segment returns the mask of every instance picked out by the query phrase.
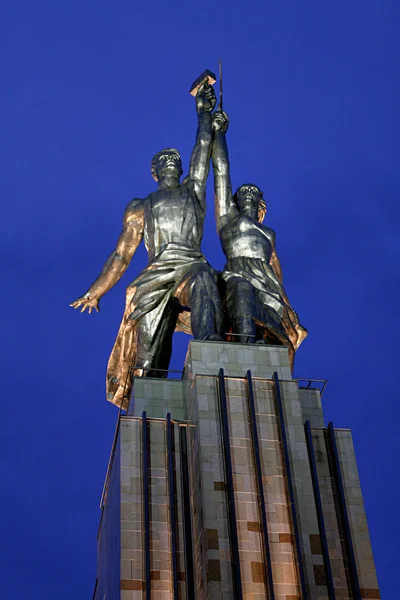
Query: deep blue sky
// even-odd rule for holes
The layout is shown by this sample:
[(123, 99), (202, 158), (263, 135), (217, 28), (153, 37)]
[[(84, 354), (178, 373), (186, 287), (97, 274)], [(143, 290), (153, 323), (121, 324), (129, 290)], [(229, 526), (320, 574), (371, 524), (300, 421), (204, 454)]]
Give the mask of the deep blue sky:
[[(225, 107), (231, 118), (229, 137), (233, 185), (254, 180), (264, 190), (268, 205), (267, 224), (275, 229), (287, 293), (310, 334), (297, 354), (296, 376), (329, 379), (324, 404), (326, 420), (352, 429), (382, 595), (387, 600), (397, 598), (399, 538), (399, 394), (398, 389), (399, 285), (399, 33), (396, 1), (375, 0), (212, 2), (137, 2), (13, 0), (0, 13), (1, 199), (2, 326), (1, 427), (0, 452), (1, 477), (0, 526), (2, 545), (0, 580), (1, 597), (10, 600), (88, 599), (94, 587), (99, 500), (116, 418), (116, 409), (104, 400), (105, 367), (123, 312), (125, 287), (146, 264), (146, 254), (141, 248), (123, 280), (103, 299), (100, 314), (82, 315), (68, 307), (68, 303), (87, 290), (116, 242), (125, 205), (132, 197), (144, 195), (156, 188), (149, 171), (152, 154), (167, 145), (180, 149), (186, 170), (195, 135), (196, 117), (189, 86), (204, 68), (216, 69), (219, 55), (224, 59)], [(210, 177), (203, 251), (215, 268), (224, 264), (215, 230)], [(188, 337), (178, 335), (171, 368), (182, 368)]]

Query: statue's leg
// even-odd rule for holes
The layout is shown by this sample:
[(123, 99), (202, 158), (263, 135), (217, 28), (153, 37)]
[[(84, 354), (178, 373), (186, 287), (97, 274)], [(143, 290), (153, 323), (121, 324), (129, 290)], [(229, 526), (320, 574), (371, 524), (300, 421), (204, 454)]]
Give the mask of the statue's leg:
[(177, 301), (173, 298), (169, 298), (166, 302), (162, 302), (159, 306), (142, 317), (137, 325), (137, 342), (134, 374), (137, 376), (152, 377), (166, 377), (172, 351), (172, 339), (176, 324), (178, 312)]
[(255, 320), (257, 308), (255, 292), (253, 285), (244, 278), (236, 277), (229, 277), (226, 283), (226, 295), (227, 307), (234, 334), (240, 334), (236, 336), (232, 335), (233, 342), (248, 343), (255, 343), (257, 334)]
[(186, 275), (185, 279), (178, 288), (177, 296), (182, 306), (189, 306), (191, 310), (191, 326), (193, 335), (195, 339), (210, 340), (222, 340), (223, 309), (217, 283), (217, 273), (210, 267), (206, 264), (201, 264), (200, 266), (196, 266)]

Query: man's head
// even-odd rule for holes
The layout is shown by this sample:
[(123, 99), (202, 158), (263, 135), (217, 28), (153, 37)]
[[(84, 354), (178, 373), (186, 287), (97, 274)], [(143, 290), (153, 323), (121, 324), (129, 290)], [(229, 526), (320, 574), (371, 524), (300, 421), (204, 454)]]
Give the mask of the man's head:
[(234, 196), (234, 199), (240, 212), (253, 219), (261, 223), (265, 217), (266, 211), (266, 203), (263, 197), (263, 193), (259, 187), (253, 184), (242, 184), (237, 190)]
[(151, 172), (153, 177), (157, 182), (161, 176), (175, 176), (179, 178), (183, 173), (181, 160), (179, 152), (175, 149), (170, 148), (166, 148), (155, 154), (152, 159), (151, 168)]

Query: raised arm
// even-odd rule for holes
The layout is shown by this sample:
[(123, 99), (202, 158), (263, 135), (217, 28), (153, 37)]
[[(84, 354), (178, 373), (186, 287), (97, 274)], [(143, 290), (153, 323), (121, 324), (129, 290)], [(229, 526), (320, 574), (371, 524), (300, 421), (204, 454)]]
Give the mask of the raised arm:
[(90, 314), (94, 308), (99, 312), (99, 300), (122, 276), (129, 264), (143, 237), (144, 215), (144, 205), (143, 200), (137, 199), (133, 199), (128, 205), (125, 211), (123, 221), (123, 228), (116, 245), (115, 249), (106, 261), (102, 270), (99, 276), (86, 293), (69, 305), (75, 308), (82, 306), (81, 312), (88, 308)]
[(195, 145), (191, 156), (189, 172), (183, 183), (193, 186), (199, 201), (205, 210), (206, 183), (209, 171), (212, 143), (211, 114), (216, 102), (214, 89), (207, 82), (200, 87), (196, 97), (196, 106), (198, 118), (198, 124)]
[(229, 158), (226, 140), (226, 134), (229, 123), (228, 117), (225, 112), (217, 111), (213, 114), (212, 126), (214, 137), (212, 153), (212, 159), (214, 175), (215, 209), (217, 229), (219, 231), (232, 217), (238, 210), (233, 200), (232, 193)]

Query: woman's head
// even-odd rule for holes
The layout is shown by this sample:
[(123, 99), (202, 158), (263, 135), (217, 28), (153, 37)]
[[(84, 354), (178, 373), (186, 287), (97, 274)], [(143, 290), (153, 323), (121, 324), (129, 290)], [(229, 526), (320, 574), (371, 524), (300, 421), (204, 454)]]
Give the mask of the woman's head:
[(266, 204), (263, 197), (263, 193), (259, 187), (254, 184), (242, 184), (237, 190), (234, 196), (234, 200), (240, 212), (253, 219), (261, 223), (265, 217), (266, 211)]

